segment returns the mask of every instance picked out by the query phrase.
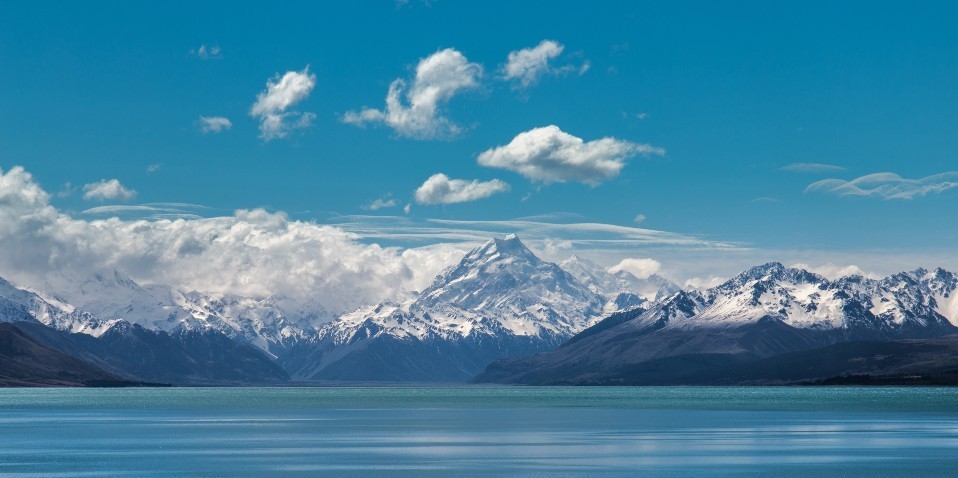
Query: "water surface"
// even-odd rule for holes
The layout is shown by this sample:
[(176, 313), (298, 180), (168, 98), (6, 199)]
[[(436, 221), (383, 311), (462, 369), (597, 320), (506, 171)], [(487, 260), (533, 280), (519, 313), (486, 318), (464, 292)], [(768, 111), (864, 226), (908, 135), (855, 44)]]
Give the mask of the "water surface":
[(946, 388), (720, 388), (702, 387), (605, 388), (473, 387), (334, 387), (326, 388), (34, 389), (0, 389), (0, 476), (265, 476), (281, 474), (297, 476), (664, 476), (740, 475), (819, 476), (947, 476), (958, 470), (958, 390)]

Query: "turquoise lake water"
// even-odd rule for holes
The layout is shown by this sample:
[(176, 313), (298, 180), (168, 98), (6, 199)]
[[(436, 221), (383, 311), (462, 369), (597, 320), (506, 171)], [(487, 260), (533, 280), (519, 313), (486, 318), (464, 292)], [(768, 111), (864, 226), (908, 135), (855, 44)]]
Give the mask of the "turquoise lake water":
[(924, 476), (958, 476), (958, 388), (712, 388), (702, 387), (614, 388), (465, 387), (331, 387), (325, 388), (33, 389), (0, 389), (0, 475), (5, 476), (441, 476)]

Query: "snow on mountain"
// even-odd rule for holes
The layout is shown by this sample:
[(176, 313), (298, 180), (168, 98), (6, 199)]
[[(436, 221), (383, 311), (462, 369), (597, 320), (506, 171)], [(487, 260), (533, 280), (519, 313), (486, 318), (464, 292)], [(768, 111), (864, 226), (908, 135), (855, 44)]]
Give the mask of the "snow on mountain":
[(593, 292), (604, 297), (607, 301), (603, 311), (607, 314), (629, 310), (641, 307), (643, 303), (660, 300), (680, 290), (678, 286), (662, 276), (654, 274), (645, 279), (641, 279), (627, 271), (621, 270), (613, 273), (591, 261), (574, 255), (559, 264), (561, 268), (567, 271)]
[(59, 330), (100, 336), (114, 324), (124, 322), (140, 325), (151, 330), (170, 332), (197, 330), (216, 330), (234, 339), (249, 343), (272, 355), (295, 342), (313, 337), (321, 324), (330, 320), (330, 314), (318, 304), (299, 304), (287, 299), (274, 297), (256, 298), (220, 293), (185, 292), (173, 287), (162, 285), (142, 286), (118, 271), (95, 273), (83, 278), (61, 276), (48, 278), (42, 288), (30, 290), (47, 303), (66, 313), (52, 314), (44, 323)]
[(635, 326), (644, 327), (654, 323), (664, 326), (689, 328), (710, 327), (733, 327), (755, 323), (762, 319), (773, 318), (795, 328), (818, 330), (869, 330), (883, 332), (949, 324), (958, 326), (958, 300), (955, 293), (958, 280), (954, 274), (940, 269), (931, 272), (923, 270), (896, 274), (879, 281), (857, 276), (844, 277), (833, 281), (801, 269), (789, 268), (774, 262), (752, 268), (718, 286), (702, 292), (684, 291), (649, 306), (647, 311), (635, 319)]
[(401, 303), (385, 303), (361, 309), (343, 316), (320, 331), (320, 337), (342, 343), (362, 332), (364, 324), (375, 324), (378, 333), (421, 340), (428, 338), (454, 339), (471, 336), (507, 334), (526, 337), (547, 336), (568, 337), (589, 326), (602, 316), (605, 300), (557, 265), (540, 260), (513, 234), (501, 239), (494, 239), (468, 253), (457, 265), (444, 271), (417, 298)]

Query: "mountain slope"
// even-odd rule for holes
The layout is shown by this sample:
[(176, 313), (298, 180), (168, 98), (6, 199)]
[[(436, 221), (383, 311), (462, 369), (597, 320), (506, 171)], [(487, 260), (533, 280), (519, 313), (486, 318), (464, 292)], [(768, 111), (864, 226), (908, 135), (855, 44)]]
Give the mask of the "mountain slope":
[(615, 377), (630, 376), (633, 383), (681, 383), (681, 377), (689, 378), (714, 365), (726, 367), (794, 352), (800, 352), (851, 341), (938, 337), (957, 332), (958, 317), (952, 307), (957, 281), (955, 275), (942, 270), (901, 273), (879, 281), (854, 276), (831, 281), (803, 270), (786, 268), (777, 263), (770, 263), (749, 270), (714, 288), (701, 293), (690, 291), (680, 292), (646, 309), (613, 316), (585, 331), (554, 351), (537, 356), (496, 362), (475, 380), (482, 382), (533, 383), (607, 383)]
[(514, 234), (501, 239), (494, 239), (468, 253), (457, 265), (443, 272), (419, 297), (401, 304), (384, 303), (345, 315), (321, 329), (315, 341), (285, 363), (295, 377), (313, 380), (457, 381), (467, 379), (498, 358), (549, 350), (590, 325), (600, 316), (605, 301), (555, 264), (539, 260)]
[(46, 386), (110, 386), (137, 385), (140, 383), (122, 378), (62, 352), (45, 346), (35, 340), (12, 323), (0, 323), (0, 387)]

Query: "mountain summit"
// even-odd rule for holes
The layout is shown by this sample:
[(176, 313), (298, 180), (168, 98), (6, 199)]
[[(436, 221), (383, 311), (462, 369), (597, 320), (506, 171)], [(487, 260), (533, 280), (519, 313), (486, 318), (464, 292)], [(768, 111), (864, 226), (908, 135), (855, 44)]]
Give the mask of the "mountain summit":
[(310, 379), (343, 380), (460, 380), (469, 378), (497, 358), (534, 353), (551, 349), (600, 318), (605, 300), (556, 264), (542, 261), (513, 234), (500, 239), (493, 239), (466, 254), (459, 263), (443, 272), (417, 298), (401, 304), (385, 303), (346, 314), (321, 329), (312, 353), (296, 359), (295, 376)]

